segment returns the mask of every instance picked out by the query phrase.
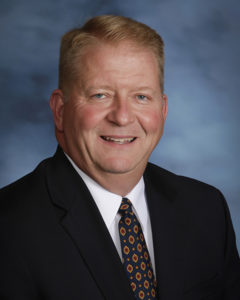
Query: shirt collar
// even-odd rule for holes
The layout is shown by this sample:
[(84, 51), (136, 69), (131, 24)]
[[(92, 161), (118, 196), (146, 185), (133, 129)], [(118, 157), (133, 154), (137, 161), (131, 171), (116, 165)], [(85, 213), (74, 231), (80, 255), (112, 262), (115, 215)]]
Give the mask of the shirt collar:
[[(115, 218), (117, 214), (122, 200), (122, 196), (113, 193), (107, 190), (100, 185), (80, 169), (76, 165), (70, 157), (65, 153), (66, 156), (69, 160), (77, 172), (81, 177), (87, 186), (101, 214), (108, 229), (109, 229)], [(133, 208), (142, 227), (143, 230), (146, 225), (147, 219), (146, 215), (147, 207), (145, 195), (145, 186), (144, 181), (142, 176), (140, 180), (137, 184), (125, 197), (129, 199), (132, 202)]]

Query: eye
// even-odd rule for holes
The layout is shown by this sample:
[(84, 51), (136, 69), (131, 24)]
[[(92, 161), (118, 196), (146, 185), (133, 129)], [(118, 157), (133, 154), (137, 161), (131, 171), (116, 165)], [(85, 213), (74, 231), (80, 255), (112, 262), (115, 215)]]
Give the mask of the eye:
[(105, 98), (105, 95), (100, 93), (96, 93), (98, 94), (93, 95), (94, 98), (101, 99)]
[(137, 94), (137, 99), (142, 101), (146, 101), (148, 98), (144, 95), (140, 95), (142, 94), (138, 95)]

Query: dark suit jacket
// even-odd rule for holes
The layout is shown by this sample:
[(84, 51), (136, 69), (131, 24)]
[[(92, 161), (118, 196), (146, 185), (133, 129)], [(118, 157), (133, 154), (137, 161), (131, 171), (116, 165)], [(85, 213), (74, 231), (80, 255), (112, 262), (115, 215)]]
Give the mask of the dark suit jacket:
[[(134, 298), (117, 252), (102, 218), (86, 186), (59, 148), (54, 157), (44, 161), (30, 174), (0, 191), (0, 300), (77, 300), (84, 299), (134, 300)], [(191, 179), (175, 175), (149, 163), (144, 175), (148, 203), (152, 226), (159, 297), (162, 300), (180, 300), (221, 299), (240, 300), (240, 269), (234, 234), (227, 206), (223, 197), (219, 191), (212, 187)]]

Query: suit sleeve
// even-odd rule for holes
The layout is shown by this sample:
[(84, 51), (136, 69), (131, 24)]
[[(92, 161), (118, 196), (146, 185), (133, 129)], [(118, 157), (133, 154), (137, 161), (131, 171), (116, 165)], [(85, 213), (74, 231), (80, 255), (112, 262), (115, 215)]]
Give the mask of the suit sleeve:
[(5, 222), (0, 222), (0, 271), (0, 300), (37, 300), (36, 292), (35, 291), (32, 277), (24, 261), (20, 256), (16, 248), (13, 244), (11, 240), (11, 233), (3, 228), (7, 226)]
[(226, 228), (226, 232), (225, 237), (226, 237), (225, 244), (225, 251), (224, 274), (224, 283), (225, 281), (224, 298), (226, 300), (240, 300), (240, 261), (239, 256), (236, 245), (236, 240), (231, 218), (227, 204), (223, 196), (221, 194), (225, 211)]

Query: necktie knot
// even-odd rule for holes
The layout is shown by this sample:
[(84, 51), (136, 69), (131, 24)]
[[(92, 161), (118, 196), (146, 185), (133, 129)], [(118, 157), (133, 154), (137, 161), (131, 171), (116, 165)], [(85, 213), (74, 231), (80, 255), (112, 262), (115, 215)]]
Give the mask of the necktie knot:
[(118, 212), (119, 212), (120, 215), (123, 216), (127, 214), (131, 214), (131, 215), (133, 214), (132, 209), (132, 205), (131, 201), (127, 198), (122, 198), (122, 201)]

